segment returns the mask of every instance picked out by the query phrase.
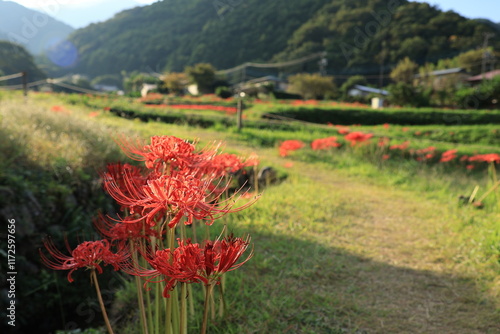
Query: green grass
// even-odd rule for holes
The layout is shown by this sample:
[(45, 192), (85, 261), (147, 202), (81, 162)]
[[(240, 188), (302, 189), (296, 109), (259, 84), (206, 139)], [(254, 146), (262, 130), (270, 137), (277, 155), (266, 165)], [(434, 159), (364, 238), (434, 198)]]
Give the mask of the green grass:
[[(458, 196), (467, 195), (479, 184), (482, 193), (489, 183), (486, 171), (470, 172), (403, 159), (381, 162), (370, 147), (319, 152), (306, 149), (292, 153), (291, 157), (279, 158), (276, 146), (281, 140), (296, 139), (307, 141), (328, 136), (332, 128), (302, 125), (295, 132), (278, 128), (266, 130), (245, 127), (241, 133), (221, 126), (206, 128), (123, 119), (101, 111), (98, 117), (88, 117), (96, 109), (76, 104), (66, 104), (58, 96), (42, 95), (31, 96), (25, 104), (20, 96), (2, 95), (0, 107), (2, 118), (1, 133), (10, 140), (1, 142), (2, 170), (8, 172), (11, 184), (23, 184), (22, 178), (14, 178), (14, 172), (35, 168), (46, 177), (67, 167), (82, 171), (57, 180), (62, 184), (91, 182), (93, 172), (105, 163), (123, 158), (111, 137), (121, 133), (131, 136), (174, 135), (188, 139), (200, 138), (201, 144), (216, 140), (227, 140), (226, 150), (246, 154), (256, 150), (264, 164), (289, 175), (284, 182), (265, 189), (262, 198), (248, 209), (227, 216), (228, 228), (238, 234), (251, 233), (256, 255), (241, 268), (227, 275), (228, 317), (211, 325), (209, 333), (358, 333), (364, 331), (372, 333), (413, 333), (418, 332), (449, 333), (498, 333), (498, 311), (500, 292), (498, 283), (500, 228), (499, 198), (489, 197), (483, 210), (459, 205)], [(133, 293), (124, 289), (114, 305), (125, 309)], [(50, 111), (52, 105), (63, 105), (71, 114), (56, 114)], [(90, 225), (90, 213), (73, 224)], [(220, 222), (213, 225), (212, 236), (216, 235), (222, 227)], [(133, 332), (133, 325), (127, 322), (122, 332)], [(68, 196), (75, 192), (75, 187), (65, 186)], [(49, 290), (40, 294), (47, 299), (52, 298)], [(465, 128), (472, 131), (481, 131), (482, 126)], [(293, 162), (293, 168), (284, 169), (285, 162)], [(465, 150), (473, 150), (472, 145), (463, 143)], [(195, 321), (192, 328), (195, 333), (200, 323)], [(34, 196), (43, 196), (41, 186)], [(59, 217), (52, 224), (60, 225)]]

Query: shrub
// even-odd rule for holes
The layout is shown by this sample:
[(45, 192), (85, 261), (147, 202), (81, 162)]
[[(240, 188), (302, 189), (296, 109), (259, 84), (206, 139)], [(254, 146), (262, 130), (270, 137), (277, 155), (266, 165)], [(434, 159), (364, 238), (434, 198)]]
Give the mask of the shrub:
[(224, 99), (226, 99), (232, 97), (233, 94), (229, 87), (224, 86), (220, 86), (216, 88), (215, 93), (218, 96)]
[(301, 95), (306, 99), (321, 99), (327, 96), (332, 97), (337, 94), (337, 88), (334, 82), (334, 78), (331, 76), (321, 76), (317, 74), (309, 74), (305, 73), (303, 74), (299, 74), (289, 77), (290, 87), (289, 91), (292, 93), (296, 93)]

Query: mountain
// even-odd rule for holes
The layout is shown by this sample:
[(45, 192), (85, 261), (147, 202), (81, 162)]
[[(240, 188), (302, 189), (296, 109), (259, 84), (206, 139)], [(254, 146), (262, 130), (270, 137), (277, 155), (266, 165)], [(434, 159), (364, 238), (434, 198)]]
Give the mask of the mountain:
[[(5, 41), (0, 41), (0, 76), (13, 74), (23, 72), (27, 72), (29, 82), (37, 81), (46, 77), (45, 73), (40, 70), (35, 63), (32, 55), (25, 50), (22, 46)], [(21, 84), (21, 78), (16, 78), (5, 82), (0, 82), (0, 84), (13, 85)]]
[[(96, 76), (103, 74), (137, 70), (142, 71), (154, 70), (160, 72), (167, 68), (178, 71), (183, 70), (186, 65), (207, 61), (220, 68), (236, 65), (247, 60), (266, 61), (286, 46), (286, 39), (306, 20), (324, 5), (325, 0), (277, 0), (266, 2), (261, 0), (233, 1), (229, 2), (198, 0), (166, 0), (148, 6), (136, 8), (119, 13), (114, 18), (103, 23), (91, 25), (74, 33), (70, 39), (80, 51), (80, 61), (74, 71)], [(218, 5), (222, 3), (234, 3), (234, 5)]]
[[(350, 0), (348, 1), (332, 1), (318, 12), (295, 32), (288, 41), (286, 49), (275, 57), (275, 60), (285, 60), (324, 50), (328, 52), (330, 62), (337, 68), (347, 68), (356, 71), (364, 69), (375, 74), (380, 70), (380, 62), (392, 66), (402, 59), (408, 57), (421, 65), (427, 62), (434, 63), (440, 59), (453, 57), (463, 52), (483, 46), (484, 32), (495, 32), (497, 26), (489, 21), (467, 19), (452, 11), (443, 12), (436, 7), (425, 3), (402, 1), (392, 1), (401, 5), (391, 7), (388, 1)], [(497, 51), (500, 47), (499, 38), (490, 41)]]
[[(404, 0), (277, 0), (271, 1), (257, 0), (237, 1), (165, 0), (151, 5), (123, 11), (111, 19), (76, 31), (68, 38), (78, 50), (78, 62), (70, 70), (95, 77), (106, 74), (116, 74), (122, 71), (182, 71), (185, 66), (201, 62), (209, 62), (219, 69), (225, 69), (248, 61), (263, 62), (291, 60), (321, 51), (327, 51), (329, 73), (349, 73), (378, 74), (383, 61), (385, 73), (400, 60), (407, 56), (421, 64), (451, 57), (482, 45), (484, 33), (495, 31), (495, 27), (479, 21), (467, 19), (452, 11), (444, 12), (433, 6)], [(499, 39), (490, 39), (490, 45), (500, 49)], [(305, 70), (316, 70), (319, 66), (315, 63)]]
[(58, 21), (46, 14), (41, 12), (26, 8), (16, 3), (9, 1), (0, 1), (0, 38), (24, 46), (27, 50), (33, 54), (40, 54), (51, 46), (65, 39), (74, 29), (68, 25)]

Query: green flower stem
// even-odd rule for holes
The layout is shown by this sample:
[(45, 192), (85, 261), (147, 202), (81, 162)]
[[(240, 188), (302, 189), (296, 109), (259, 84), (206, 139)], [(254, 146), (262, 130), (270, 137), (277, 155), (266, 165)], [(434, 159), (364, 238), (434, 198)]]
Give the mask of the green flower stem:
[[(139, 276), (135, 276), (136, 285), (138, 301), (139, 306), (140, 316), (142, 331), (143, 334), (148, 334), (148, 329), (145, 309), (144, 304), (144, 298), (141, 284), (141, 280)], [(130, 245), (132, 257), (134, 262), (138, 264), (138, 259), (137, 252), (132, 241), (130, 241)]]
[(187, 334), (187, 283), (181, 283), (180, 310), (180, 329), (179, 333), (182, 334)]
[(212, 285), (210, 284), (205, 287), (205, 294), (204, 309), (202, 327), (200, 334), (206, 334), (207, 330), (208, 323), (208, 319), (209, 303), (212, 290)]
[(91, 269), (91, 279), (93, 282), (96, 289), (97, 294), (99, 302), (104, 319), (107, 329), (109, 334), (114, 334), (106, 311), (100, 290), (98, 281), (95, 269)]

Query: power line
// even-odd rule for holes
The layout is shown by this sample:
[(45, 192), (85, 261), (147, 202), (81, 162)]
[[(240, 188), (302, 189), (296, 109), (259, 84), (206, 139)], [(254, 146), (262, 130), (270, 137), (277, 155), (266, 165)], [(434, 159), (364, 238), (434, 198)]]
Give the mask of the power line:
[(299, 64), (318, 58), (323, 58), (326, 56), (326, 52), (316, 53), (311, 55), (289, 61), (277, 63), (257, 63), (247, 62), (238, 66), (224, 70), (217, 71), (217, 74), (227, 74), (239, 71), (248, 67), (265, 68), (278, 68), (291, 66)]

